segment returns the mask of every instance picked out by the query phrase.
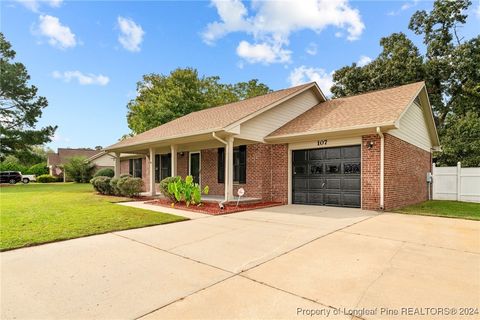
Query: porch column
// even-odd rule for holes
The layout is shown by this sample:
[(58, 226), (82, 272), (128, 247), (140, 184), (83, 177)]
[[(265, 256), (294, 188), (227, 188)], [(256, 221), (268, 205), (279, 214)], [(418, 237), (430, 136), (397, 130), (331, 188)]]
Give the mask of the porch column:
[(177, 149), (178, 151), (177, 145), (171, 145), (171, 174), (173, 177), (177, 176)]
[(232, 200), (234, 199), (233, 188), (233, 146), (234, 138), (229, 136), (226, 140), (227, 144), (225, 150), (225, 200), (227, 201)]
[(120, 166), (120, 154), (119, 152), (115, 152), (115, 156), (114, 171), (115, 172), (114, 176), (115, 178), (119, 178), (121, 174)]
[(149, 149), (149, 180), (150, 192), (151, 196), (155, 196), (156, 194), (155, 181), (155, 149), (151, 147)]

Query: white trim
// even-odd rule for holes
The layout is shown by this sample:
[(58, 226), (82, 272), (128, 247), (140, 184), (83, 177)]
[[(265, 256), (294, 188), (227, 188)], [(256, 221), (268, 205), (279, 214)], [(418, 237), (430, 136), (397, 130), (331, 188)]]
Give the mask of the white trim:
[(381, 144), (380, 145), (380, 209), (383, 210), (384, 208), (384, 157), (385, 159), (384, 154), (385, 154), (384, 149), (385, 143), (383, 134), (380, 127), (377, 127), (376, 132), (377, 130), (377, 133), (380, 137)]
[(201, 174), (201, 151), (191, 151), (193, 152), (189, 152), (188, 172), (189, 175), (191, 175), (191, 155), (194, 154), (198, 154), (199, 156), (199, 183), (200, 187), (202, 185), (201, 182), (202, 179)]

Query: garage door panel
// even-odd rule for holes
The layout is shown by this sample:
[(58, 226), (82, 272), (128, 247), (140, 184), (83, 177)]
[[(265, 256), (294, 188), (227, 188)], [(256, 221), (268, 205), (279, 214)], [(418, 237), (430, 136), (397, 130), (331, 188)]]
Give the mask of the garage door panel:
[(308, 181), (308, 189), (313, 190), (317, 189), (322, 190), (324, 186), (324, 179), (320, 178), (309, 178)]
[(332, 190), (332, 189), (336, 190), (340, 190), (341, 188), (341, 178), (339, 177), (337, 178), (326, 178), (325, 181), (325, 189)]
[(342, 204), (341, 201), (341, 194), (339, 193), (326, 193), (324, 197), (324, 201), (325, 205), (330, 205), (339, 206)]
[(308, 194), (305, 192), (295, 192), (293, 198), (293, 202), (297, 204), (308, 204), (307, 197)]
[(297, 150), (299, 151), (295, 151), (293, 155), (293, 161), (296, 162), (303, 161), (307, 161), (308, 150)]
[(324, 149), (325, 151), (325, 159), (340, 159), (341, 157), (341, 148), (327, 148), (329, 149)]
[(299, 191), (303, 190), (307, 190), (308, 188), (308, 180), (305, 178), (296, 178), (294, 179), (293, 180), (293, 187), (295, 191), (299, 190)]
[(360, 178), (358, 177), (354, 177), (356, 178), (344, 178), (342, 182), (342, 190), (349, 191), (360, 191), (361, 187)]
[(294, 203), (339, 206), (360, 207), (361, 189), (361, 146), (352, 146), (314, 149), (293, 151), (293, 193), (292, 198)]
[(342, 158), (346, 159), (351, 158), (360, 158), (361, 156), (361, 151), (359, 147), (357, 146), (353, 146), (349, 147), (345, 147), (341, 148), (342, 156)]
[(309, 160), (323, 160), (325, 157), (325, 150), (323, 149), (314, 149), (309, 151)]
[(323, 196), (324, 198), (323, 192), (309, 192), (308, 195), (308, 203), (311, 204), (319, 204), (319, 205), (323, 204)]
[(352, 194), (344, 193), (343, 196), (343, 204), (344, 206), (353, 207), (359, 207), (360, 205), (360, 194)]

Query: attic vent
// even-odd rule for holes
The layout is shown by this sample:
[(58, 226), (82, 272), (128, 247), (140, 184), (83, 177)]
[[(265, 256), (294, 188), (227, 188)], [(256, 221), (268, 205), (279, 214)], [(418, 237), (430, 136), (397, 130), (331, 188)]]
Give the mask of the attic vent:
[(421, 106), (420, 100), (418, 96), (417, 96), (414, 101), (418, 106)]

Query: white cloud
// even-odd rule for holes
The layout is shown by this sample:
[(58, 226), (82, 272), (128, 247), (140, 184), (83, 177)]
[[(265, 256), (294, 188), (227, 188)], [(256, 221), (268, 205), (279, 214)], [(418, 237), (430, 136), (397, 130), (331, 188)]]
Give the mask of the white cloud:
[(275, 44), (261, 43), (251, 44), (246, 41), (241, 41), (238, 46), (236, 50), (237, 54), (248, 62), (251, 63), (262, 63), (266, 64), (277, 63), (283, 63), (290, 62), (291, 58), (291, 51), (282, 48), (281, 45)]
[(370, 63), (373, 60), (369, 57), (364, 55), (362, 55), (359, 59), (357, 63), (358, 66), (362, 67)]
[(47, 4), (51, 7), (56, 7), (54, 8), (60, 7), (61, 3), (62, 5), (63, 0), (15, 0), (24, 6), (26, 8), (34, 12), (39, 12), (41, 2), (43, 4)]
[(478, 1), (478, 5), (477, 6), (474, 10), (475, 10), (475, 13), (476, 17), (480, 19), (480, 1)]
[(56, 132), (52, 138), (52, 141), (55, 142), (70, 142), (70, 138), (66, 137), (63, 136)]
[(120, 29), (121, 34), (118, 36), (118, 40), (123, 47), (127, 50), (133, 52), (138, 52), (141, 50), (140, 47), (145, 33), (141, 26), (133, 21), (132, 19), (119, 16), (117, 19), (118, 26)]
[[(233, 32), (242, 32), (252, 36), (255, 43), (285, 50), (284, 46), (288, 45), (291, 33), (302, 30), (312, 30), (318, 33), (330, 25), (346, 31), (348, 40), (355, 40), (359, 38), (365, 27), (362, 21), (358, 10), (351, 8), (347, 0), (313, 0), (255, 1), (251, 2), (250, 12), (241, 0), (212, 0), (212, 6), (216, 7), (220, 20), (208, 24), (202, 35), (203, 40), (209, 44), (213, 44), (219, 39)], [(277, 63), (283, 59), (276, 59)], [(257, 62), (266, 62), (262, 59)]]
[(333, 72), (328, 73), (323, 69), (319, 68), (307, 67), (303, 65), (302, 66), (295, 68), (289, 75), (288, 79), (291, 85), (294, 86), (314, 81), (318, 84), (321, 89), (326, 96), (330, 96), (331, 92), (330, 90), (333, 85)]
[(97, 75), (93, 74), (84, 74), (78, 70), (76, 71), (67, 71), (63, 72), (55, 71), (52, 74), (53, 77), (57, 79), (61, 79), (66, 82), (70, 82), (75, 79), (80, 85), (97, 85), (104, 86), (108, 84), (110, 80), (109, 77), (105, 76), (101, 74)]
[(317, 45), (314, 43), (310, 43), (306, 49), (305, 50), (307, 54), (314, 56), (317, 54)]
[(39, 22), (37, 28), (34, 32), (40, 35), (48, 38), (48, 43), (53, 46), (63, 49), (74, 47), (77, 45), (76, 37), (69, 27), (61, 24), (60, 20), (56, 17), (48, 15), (39, 15)]
[(395, 16), (400, 14), (401, 12), (409, 9), (418, 5), (419, 0), (413, 0), (408, 2), (403, 3), (399, 10), (394, 10), (387, 13), (387, 15), (391, 16)]

